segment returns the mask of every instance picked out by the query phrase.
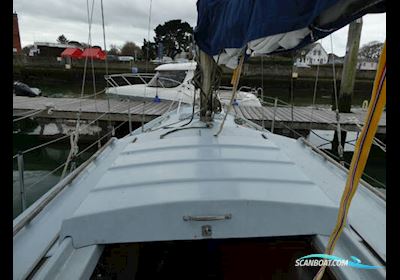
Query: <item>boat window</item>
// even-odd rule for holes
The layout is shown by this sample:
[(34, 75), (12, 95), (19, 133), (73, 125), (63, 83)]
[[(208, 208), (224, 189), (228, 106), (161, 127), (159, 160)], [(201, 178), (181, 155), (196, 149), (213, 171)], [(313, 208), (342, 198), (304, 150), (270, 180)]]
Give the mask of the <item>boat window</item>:
[(148, 85), (150, 87), (158, 87), (171, 88), (176, 87), (181, 84), (184, 80), (186, 76), (186, 71), (158, 71), (154, 77), (151, 80)]

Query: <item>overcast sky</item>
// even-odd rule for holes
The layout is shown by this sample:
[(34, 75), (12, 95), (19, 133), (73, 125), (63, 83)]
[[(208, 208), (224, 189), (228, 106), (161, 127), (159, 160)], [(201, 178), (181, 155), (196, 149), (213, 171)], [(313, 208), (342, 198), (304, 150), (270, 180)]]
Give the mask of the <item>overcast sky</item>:
[[(36, 41), (45, 42), (55, 42), (59, 35), (64, 34), (68, 40), (87, 42), (88, 38), (88, 30), (86, 0), (14, 0), (14, 11), (18, 13), (21, 42), (23, 47)], [(148, 38), (148, 29), (150, 0), (103, 0), (104, 9), (107, 49), (111, 44), (122, 45), (127, 41), (132, 41), (141, 46), (144, 38)], [(172, 19), (181, 19), (188, 22), (191, 26), (195, 26), (197, 17), (196, 0), (153, 0), (152, 10), (150, 40), (154, 35), (153, 29), (159, 24)], [(383, 42), (386, 37), (386, 14), (370, 14), (364, 16), (361, 40), (361, 45), (374, 40)], [(95, 0), (95, 7), (93, 16), (92, 37), (92, 44), (103, 46), (100, 0)], [(344, 27), (333, 34), (333, 51), (340, 56), (344, 55), (347, 37), (348, 27)], [(322, 43), (327, 52), (331, 52), (330, 40), (327, 36)], [(92, 1), (89, 0), (91, 6)]]

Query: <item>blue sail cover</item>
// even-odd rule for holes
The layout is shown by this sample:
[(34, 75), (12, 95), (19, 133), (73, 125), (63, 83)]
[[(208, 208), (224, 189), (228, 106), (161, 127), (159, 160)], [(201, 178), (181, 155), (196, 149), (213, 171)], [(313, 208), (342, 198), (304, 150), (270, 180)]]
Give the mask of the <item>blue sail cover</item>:
[(196, 42), (200, 49), (212, 56), (220, 55), (224, 53), (229, 57), (235, 57), (247, 45), (247, 53), (254, 52), (258, 54), (269, 54), (296, 49), (302, 47), (328, 35), (367, 13), (385, 11), (385, 0), (380, 0), (197, 0), (198, 16), (197, 25), (194, 33)]

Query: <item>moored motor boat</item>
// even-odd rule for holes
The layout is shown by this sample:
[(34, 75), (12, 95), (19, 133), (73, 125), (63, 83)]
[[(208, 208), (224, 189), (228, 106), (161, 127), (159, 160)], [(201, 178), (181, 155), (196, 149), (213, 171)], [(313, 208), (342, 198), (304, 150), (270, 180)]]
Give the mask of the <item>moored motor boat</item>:
[[(190, 62), (178, 63), (170, 63), (161, 65), (155, 68), (156, 74), (120, 74), (106, 75), (105, 78), (109, 87), (105, 90), (108, 95), (120, 98), (128, 98), (134, 100), (145, 100), (158, 102), (164, 100), (174, 101), (188, 104), (192, 104), (195, 91), (192, 81), (197, 64), (195, 61)], [(235, 105), (260, 107), (261, 104), (256, 95), (251, 92), (239, 89), (235, 101)], [(222, 87), (217, 92), (218, 98), (222, 104), (228, 104), (232, 90), (232, 88)], [(134, 79), (140, 80), (141, 83), (130, 82)], [(197, 97), (200, 95), (197, 92)]]
[(15, 95), (19, 96), (23, 96), (36, 97), (41, 95), (41, 90), (37, 88), (32, 88), (21, 82), (18, 81), (14, 82), (13, 88)]

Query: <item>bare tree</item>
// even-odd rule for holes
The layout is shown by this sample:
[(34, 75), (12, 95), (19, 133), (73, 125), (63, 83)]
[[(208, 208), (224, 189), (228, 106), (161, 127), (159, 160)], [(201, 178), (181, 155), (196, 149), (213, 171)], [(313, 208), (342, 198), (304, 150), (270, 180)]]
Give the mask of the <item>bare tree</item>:
[(126, 42), (122, 47), (120, 53), (122, 55), (132, 56), (136, 56), (140, 54), (141, 52), (141, 48), (137, 46), (134, 42)]
[(110, 48), (107, 53), (110, 55), (118, 55), (120, 54), (120, 50), (119, 49), (115, 44), (111, 44), (110, 47)]
[(379, 58), (384, 45), (382, 42), (376, 41), (372, 41), (362, 46), (359, 50), (359, 57), (364, 58), (375, 60), (377, 61)]

